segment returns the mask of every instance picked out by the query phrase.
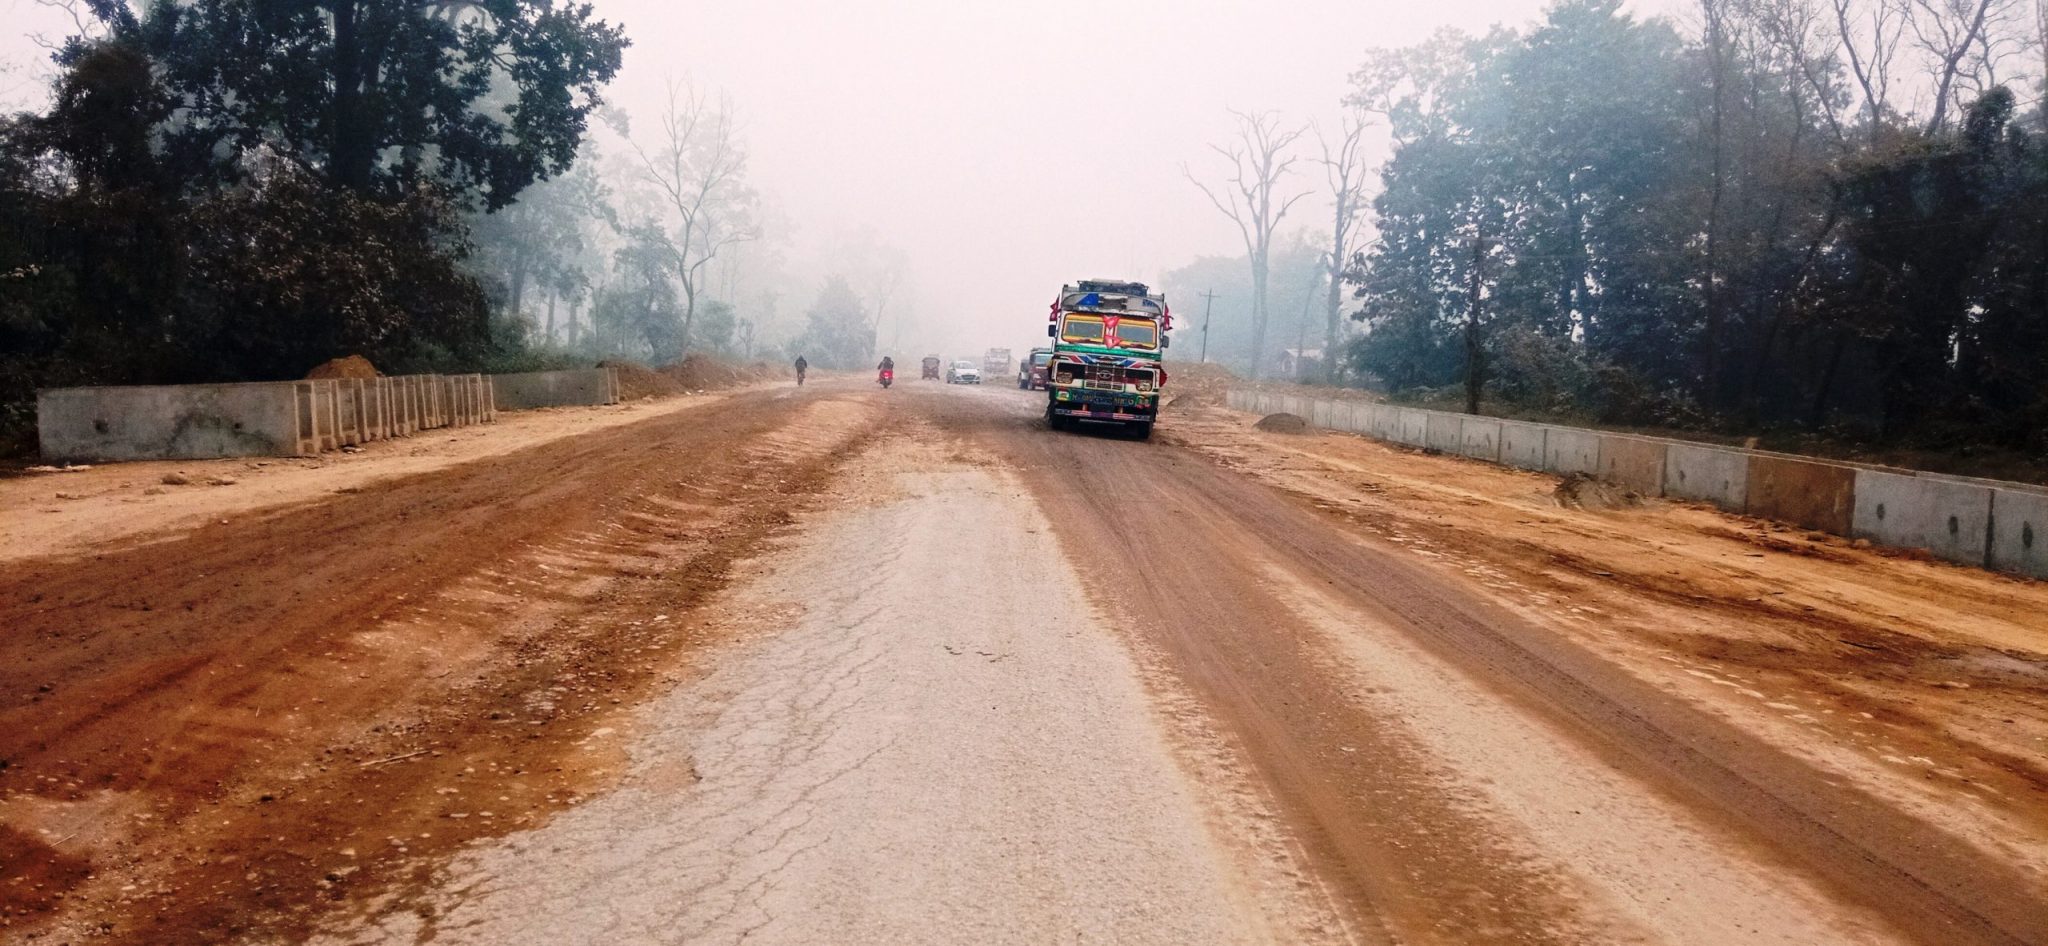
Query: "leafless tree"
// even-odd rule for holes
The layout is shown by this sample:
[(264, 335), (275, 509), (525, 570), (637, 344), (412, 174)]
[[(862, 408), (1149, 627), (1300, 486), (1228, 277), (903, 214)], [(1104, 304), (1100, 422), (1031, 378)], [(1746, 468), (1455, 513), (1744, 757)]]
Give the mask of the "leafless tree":
[(1982, 49), (1985, 69), (1995, 68), (1996, 59), (1987, 40), (1987, 28), (1995, 15), (2002, 16), (2012, 0), (1897, 0), (1899, 15), (1911, 33), (1914, 47), (1928, 58), (1933, 86), (1933, 103), (1926, 127), (1929, 134), (1944, 127), (1957, 96), (1957, 84), (1973, 54)]
[(1344, 116), (1334, 137), (1325, 136), (1319, 127), (1317, 133), (1326, 180), (1332, 195), (1332, 243), (1325, 261), (1328, 279), (1323, 363), (1326, 380), (1335, 380), (1341, 319), (1343, 277), (1356, 246), (1358, 231), (1368, 218), (1364, 211), (1368, 198), (1371, 177), (1364, 154), (1365, 131), (1373, 124), (1364, 111), (1354, 110)]
[(1834, 12), (1836, 31), (1853, 76), (1861, 90), (1866, 114), (1866, 134), (1875, 135), (1883, 123), (1885, 115), (1890, 109), (1889, 96), (1892, 66), (1903, 34), (1902, 17), (1894, 5), (1895, 0), (1830, 0)]
[(1836, 66), (1837, 42), (1818, 5), (1824, 0), (1744, 0), (1738, 7), (1755, 26), (1762, 41), (1774, 51), (1791, 77), (1792, 104), (1803, 113), (1808, 107), (1818, 111), (1837, 147), (1848, 145), (1848, 134), (1837, 106), (1845, 95)]
[(689, 84), (673, 80), (668, 84), (666, 108), (660, 120), (661, 136), (651, 152), (636, 139), (629, 139), (647, 178), (662, 194), (672, 215), (677, 274), (685, 298), (680, 350), (687, 351), (694, 315), (711, 279), (708, 268), (726, 249), (759, 238), (754, 195), (744, 181), (747, 157), (739, 140), (733, 106), (722, 97), (715, 103)]
[(1268, 320), (1267, 297), (1270, 252), (1273, 235), (1291, 207), (1310, 192), (1279, 196), (1282, 183), (1299, 157), (1288, 152), (1306, 130), (1303, 126), (1283, 127), (1277, 113), (1230, 111), (1237, 121), (1237, 140), (1227, 145), (1209, 146), (1229, 164), (1222, 184), (1214, 188), (1198, 179), (1184, 163), (1183, 172), (1240, 231), (1251, 267), (1253, 335), (1250, 372), (1255, 379), (1262, 372)]
[[(2040, 78), (2042, 86), (2048, 87), (2048, 0), (2035, 0), (2034, 31), (2033, 42), (2035, 51), (2040, 57), (2039, 65), (2041, 69)], [(2044, 118), (2048, 118), (2048, 96), (2044, 96), (2037, 105), (2042, 109)]]

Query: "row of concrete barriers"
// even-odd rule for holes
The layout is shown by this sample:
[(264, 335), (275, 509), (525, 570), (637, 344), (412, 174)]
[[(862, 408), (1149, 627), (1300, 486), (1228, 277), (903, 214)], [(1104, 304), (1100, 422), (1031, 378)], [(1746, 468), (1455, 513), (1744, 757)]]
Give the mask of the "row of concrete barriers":
[(1284, 412), (1299, 415), (1311, 425), (1534, 471), (1599, 477), (1647, 495), (1706, 502), (1726, 510), (1895, 547), (1923, 549), (1944, 560), (2048, 579), (2048, 488), (2018, 483), (1951, 476), (1714, 445), (1347, 400), (1324, 399), (1233, 389), (1227, 399), (1232, 408), (1266, 414)]
[(306, 456), (419, 431), (492, 422), (500, 410), (618, 403), (617, 370), (599, 369), (507, 375), (416, 375), (370, 378), (218, 384), (66, 388), (38, 390), (38, 427), (40, 455), (48, 462), (192, 459), (250, 456)]

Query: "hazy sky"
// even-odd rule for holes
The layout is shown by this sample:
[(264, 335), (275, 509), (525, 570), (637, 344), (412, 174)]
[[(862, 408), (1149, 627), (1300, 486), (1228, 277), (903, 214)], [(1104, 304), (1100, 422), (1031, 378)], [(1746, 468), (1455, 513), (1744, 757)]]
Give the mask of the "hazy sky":
[[(712, 4), (669, 0), (595, 0), (602, 16), (625, 24), (634, 43), (610, 98), (634, 114), (652, 117), (670, 75), (728, 91), (743, 113), (755, 184), (775, 202), (794, 231), (783, 235), (793, 264), (830, 267), (824, 247), (863, 226), (909, 254), (922, 323), (957, 316), (960, 329), (910, 347), (1031, 344), (1044, 306), (1062, 281), (1091, 276), (1152, 278), (1201, 254), (1241, 252), (1235, 230), (1180, 173), (1183, 161), (1212, 178), (1217, 168), (1205, 145), (1231, 134), (1226, 107), (1278, 110), (1292, 120), (1334, 122), (1351, 73), (1369, 47), (1411, 45), (1443, 25), (1478, 31), (1495, 22), (1524, 24), (1541, 14), (1541, 0), (1194, 2), (1115, 0), (824, 2), (817, 0), (728, 0)], [(18, 62), (36, 52), (19, 30), (61, 33), (63, 23), (27, 0), (3, 0), (10, 8), (9, 55)], [(1328, 203), (1312, 196), (1296, 209), (1300, 225), (1321, 227)], [(1682, 9), (1685, 0), (1631, 0), (1639, 15)], [(1301, 186), (1320, 186), (1319, 170), (1304, 164)], [(784, 308), (800, 310), (807, 300), (785, 297)]]
[[(1017, 344), (1030, 343), (1043, 307), (1061, 282), (1091, 276), (1154, 278), (1200, 254), (1242, 251), (1235, 230), (1181, 174), (1183, 161), (1209, 175), (1217, 170), (1205, 145), (1231, 133), (1226, 107), (1279, 110), (1292, 119), (1335, 122), (1349, 77), (1369, 47), (1412, 44), (1444, 25), (1478, 31), (1495, 22), (1522, 23), (1541, 14), (1540, 0), (1201, 2), (1098, 0), (831, 3), (779, 0), (682, 5), (656, 0), (598, 0), (599, 10), (626, 23), (635, 42), (615, 97), (629, 108), (651, 100), (665, 73), (686, 71), (696, 82), (728, 89), (744, 112), (757, 181), (777, 198), (795, 226), (798, 259), (839, 231), (866, 224), (910, 254), (925, 323), (943, 306), (991, 330), (1015, 317)], [(1296, 209), (1303, 225), (1322, 226), (1327, 203), (1312, 196)], [(1683, 6), (1682, 0), (1635, 0), (1631, 7), (1646, 14)], [(1319, 170), (1304, 166), (1300, 185), (1320, 185)]]

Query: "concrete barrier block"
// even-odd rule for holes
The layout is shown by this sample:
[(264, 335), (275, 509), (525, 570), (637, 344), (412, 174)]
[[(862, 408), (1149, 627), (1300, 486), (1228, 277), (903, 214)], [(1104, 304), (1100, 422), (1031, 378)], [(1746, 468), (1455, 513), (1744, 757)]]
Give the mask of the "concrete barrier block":
[(179, 459), (293, 455), (300, 452), (297, 403), (292, 382), (203, 385), (98, 387), (51, 389), (36, 392), (39, 445), (43, 458), (49, 461)]
[(1367, 402), (1360, 404), (1359, 431), (1361, 435), (1377, 439), (1387, 439), (1385, 418), (1391, 411), (1381, 404)]
[(1751, 515), (1778, 520), (1838, 535), (1850, 535), (1853, 523), (1856, 470), (1851, 467), (1793, 457), (1751, 453), (1748, 466), (1746, 512)]
[(1509, 466), (1527, 470), (1546, 470), (1547, 450), (1547, 427), (1543, 425), (1511, 421), (1501, 421), (1499, 427), (1499, 462)]
[(1346, 431), (1359, 435), (1369, 435), (1370, 427), (1371, 406), (1368, 402), (1352, 401), (1347, 404), (1344, 422)]
[(1925, 549), (1943, 560), (1979, 565), (1985, 563), (1992, 518), (1992, 490), (1983, 486), (1862, 469), (1855, 472), (1852, 526), (1854, 536), (1894, 547)]
[(360, 404), (357, 396), (359, 389), (356, 379), (336, 379), (335, 384), (336, 410), (336, 438), (338, 446), (355, 446), (361, 442), (360, 429)]
[(1396, 442), (1415, 447), (1423, 447), (1427, 445), (1427, 419), (1429, 412), (1410, 408), (1399, 408), (1398, 413), (1398, 425), (1390, 439)]
[(2017, 487), (1993, 489), (1988, 565), (1999, 570), (2039, 578), (2048, 578), (2048, 494)]
[(1591, 431), (1564, 427), (1546, 426), (1543, 470), (1561, 475), (1573, 474), (1598, 475), (1600, 435)]
[(1741, 451), (1684, 443), (1672, 443), (1667, 446), (1663, 492), (1668, 497), (1707, 502), (1725, 510), (1740, 513), (1746, 510), (1749, 455)]
[(313, 429), (316, 453), (339, 449), (339, 413), (336, 381), (330, 380), (317, 380), (312, 382), (315, 425)]
[(1462, 419), (1459, 453), (1468, 457), (1498, 463), (1501, 457), (1502, 422), (1496, 419), (1468, 415)]
[(1328, 430), (1336, 428), (1336, 403), (1326, 399), (1312, 399), (1310, 402), (1311, 422), (1314, 426)]
[(1462, 444), (1462, 433), (1463, 415), (1442, 412), (1430, 411), (1425, 413), (1425, 429), (1424, 446), (1444, 453), (1458, 453)]
[(1626, 487), (1638, 493), (1649, 496), (1662, 496), (1666, 463), (1666, 445), (1663, 441), (1619, 435), (1603, 435), (1599, 437), (1599, 476), (1603, 479)]

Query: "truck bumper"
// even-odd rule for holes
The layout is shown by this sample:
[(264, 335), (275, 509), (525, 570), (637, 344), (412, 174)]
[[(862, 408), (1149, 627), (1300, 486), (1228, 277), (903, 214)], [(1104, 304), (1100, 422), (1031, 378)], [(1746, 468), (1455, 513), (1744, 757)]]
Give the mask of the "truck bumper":
[(1078, 420), (1126, 423), (1155, 421), (1157, 414), (1157, 396), (1055, 390), (1051, 395), (1050, 408), (1053, 414)]

